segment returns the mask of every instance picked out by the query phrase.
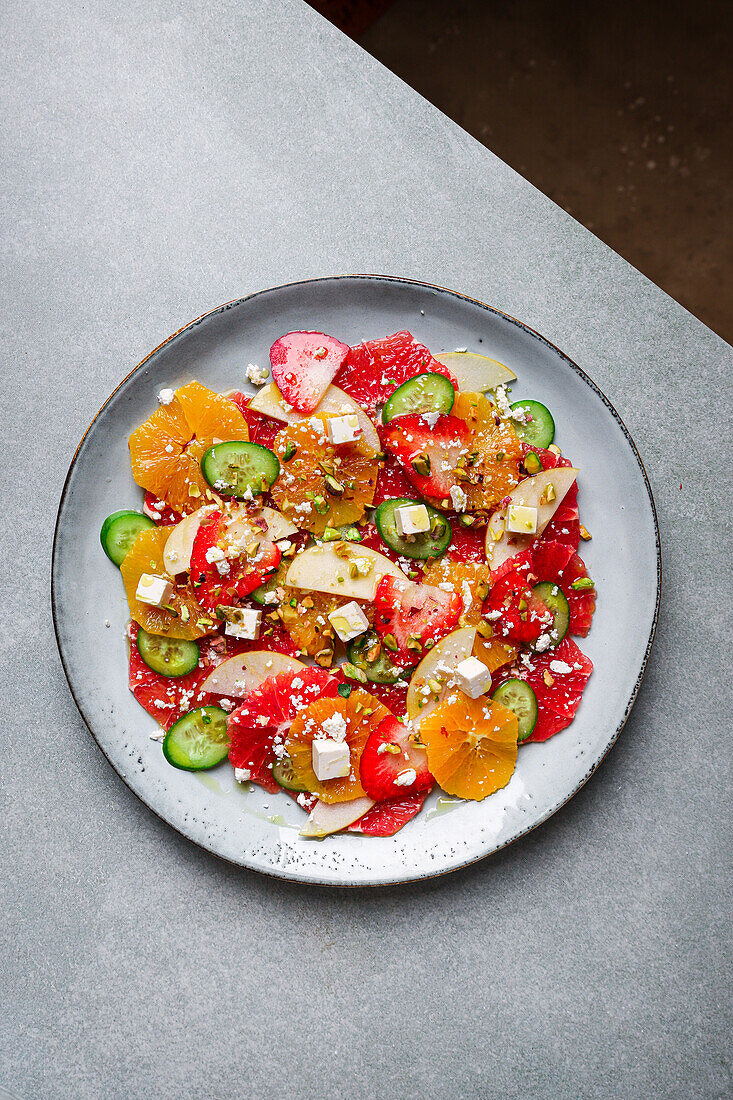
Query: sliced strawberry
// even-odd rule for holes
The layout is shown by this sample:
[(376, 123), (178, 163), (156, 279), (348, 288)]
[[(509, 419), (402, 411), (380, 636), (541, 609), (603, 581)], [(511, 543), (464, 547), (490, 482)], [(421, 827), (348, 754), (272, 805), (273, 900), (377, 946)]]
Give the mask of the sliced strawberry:
[(415, 743), (416, 735), (411, 723), (405, 724), (392, 714), (383, 719), (367, 740), (359, 764), (360, 779), (366, 793), (372, 798), (379, 801), (412, 794), (432, 787), (434, 781), (429, 769), (425, 749)]
[[(545, 605), (533, 592), (526, 572), (515, 571), (507, 574), (494, 583), (485, 603), (485, 610), (489, 612), (493, 625), (494, 635), (514, 642), (527, 643), (534, 641), (553, 621), (552, 616)], [(500, 617), (493, 618), (498, 612)]]
[(234, 767), (248, 770), (253, 780), (272, 792), (281, 788), (273, 779), (271, 772), (273, 764), (279, 755), (283, 755), (284, 740), (292, 722), (299, 711), (320, 697), (336, 695), (337, 681), (322, 669), (313, 667), (293, 672), (286, 672), (267, 678), (260, 686), (249, 692), (241, 706), (229, 715), (227, 726), (230, 742), (229, 759)]
[(164, 500), (158, 498), (151, 491), (146, 491), (143, 508), (143, 513), (155, 522), (159, 526), (172, 526), (178, 524), (182, 518), (181, 514), (172, 509)]
[(399, 385), (418, 374), (428, 372), (436, 372), (446, 375), (457, 388), (457, 382), (451, 373), (436, 360), (425, 346), (415, 341), (409, 331), (401, 331), (378, 341), (367, 341), (350, 349), (346, 362), (334, 380), (335, 384), (344, 390), (369, 413), (373, 414), (378, 406), (383, 404)]
[(571, 723), (579, 706), (583, 692), (593, 670), (593, 664), (580, 650), (573, 640), (567, 637), (557, 646), (541, 654), (533, 654), (527, 658), (527, 664), (519, 663), (498, 671), (494, 683), (497, 688), (499, 683), (514, 677), (526, 681), (534, 690), (538, 706), (538, 720), (528, 741), (544, 741)]
[(387, 837), (395, 835), (400, 829), (420, 811), (430, 791), (425, 790), (404, 798), (397, 798), (376, 803), (365, 815), (347, 829), (348, 832), (359, 833), (371, 836)]
[[(420, 415), (410, 414), (391, 421), (383, 434), (385, 446), (396, 457), (411, 483), (424, 495), (439, 499), (450, 499), (450, 488), (461, 485), (454, 473), (458, 458), (466, 453), (470, 438), (470, 432), (465, 421), (450, 415), (441, 416), (432, 429)], [(422, 475), (418, 470), (426, 470)]]
[(457, 592), (447, 592), (433, 586), (402, 581), (392, 576), (385, 576), (380, 581), (375, 592), (375, 629), (382, 639), (389, 641), (390, 635), (398, 647), (396, 653), (388, 644), (391, 660), (400, 667), (410, 667), (420, 660), (425, 649), (430, 648), (455, 627), (462, 611), (462, 600)]
[[(262, 583), (280, 565), (281, 553), (276, 544), (268, 540), (261, 540), (256, 556), (250, 559), (245, 556), (227, 559), (223, 562), (208, 562), (207, 553), (217, 546), (226, 529), (224, 517), (220, 510), (215, 510), (203, 519), (197, 531), (191, 553), (190, 574), (198, 602), (210, 612), (215, 612), (217, 604), (230, 605), (245, 597)], [(227, 566), (223, 574), (219, 568), (221, 564)]]
[(345, 362), (350, 349), (347, 345), (324, 333), (296, 331), (285, 334), (272, 345), (270, 352), (273, 378), (285, 400), (296, 409), (305, 413), (313, 412), (336, 374)]

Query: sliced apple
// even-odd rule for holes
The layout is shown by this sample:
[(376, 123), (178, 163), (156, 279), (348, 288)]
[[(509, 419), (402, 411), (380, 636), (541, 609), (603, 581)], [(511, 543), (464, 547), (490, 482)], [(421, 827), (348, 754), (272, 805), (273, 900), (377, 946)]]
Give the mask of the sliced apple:
[[(545, 529), (577, 477), (579, 470), (571, 467), (557, 467), (539, 473), (522, 481), (509, 495), (507, 504), (492, 515), (486, 530), (485, 550), (488, 564), (494, 571), (511, 557), (530, 546)], [(505, 528), (506, 511), (510, 504), (524, 505), (536, 507), (538, 511), (537, 533), (533, 534), (519, 534), (507, 532)], [(548, 494), (552, 496), (552, 500), (547, 499)]]
[(259, 390), (252, 399), (249, 406), (255, 412), (289, 424), (294, 424), (320, 413), (334, 415), (356, 414), (362, 429), (362, 438), (367, 445), (377, 452), (381, 450), (379, 438), (372, 422), (358, 403), (337, 386), (330, 385), (313, 413), (306, 414), (290, 407), (285, 401), (278, 388), (274, 383), (270, 383)]
[(298, 528), (291, 523), (282, 513), (268, 506), (264, 506), (260, 512), (267, 524), (268, 528), (267, 534), (269, 539), (275, 542), (282, 539), (290, 538), (294, 535), (298, 534)]
[(320, 801), (316, 803), (300, 833), (301, 837), (316, 838), (321, 838), (346, 828), (358, 820), (376, 803), (367, 796), (347, 802), (327, 804)]
[(497, 360), (471, 352), (441, 352), (434, 357), (455, 376), (462, 391), (471, 392), (484, 392), (495, 389), (499, 385), (508, 383), (516, 379), (516, 373)]
[[(448, 689), (448, 680), (451, 672), (460, 662), (472, 654), (476, 633), (476, 627), (464, 627), (452, 632), (436, 644), (425, 656), (415, 669), (410, 682), (406, 702), (407, 715), (411, 719), (421, 718), (437, 706), (443, 699)], [(440, 692), (433, 690), (437, 684), (444, 684)], [(423, 691), (427, 686), (428, 692)]]
[(304, 670), (306, 666), (296, 658), (266, 650), (254, 650), (232, 657), (218, 665), (202, 683), (200, 691), (239, 698), (246, 696), (250, 691), (258, 687), (269, 677), (285, 672)]
[(191, 553), (196, 534), (203, 518), (217, 507), (212, 504), (201, 508), (182, 519), (171, 533), (166, 543), (163, 556), (166, 569), (169, 574), (173, 576), (188, 571), (190, 564)]
[[(381, 553), (357, 544), (340, 544), (348, 547), (348, 557), (341, 557), (329, 543), (304, 550), (294, 558), (286, 576), (286, 584), (295, 587), (373, 602), (377, 585), (383, 576), (390, 575), (402, 580), (407, 579), (402, 570)], [(356, 576), (351, 577), (352, 563), (359, 571)]]

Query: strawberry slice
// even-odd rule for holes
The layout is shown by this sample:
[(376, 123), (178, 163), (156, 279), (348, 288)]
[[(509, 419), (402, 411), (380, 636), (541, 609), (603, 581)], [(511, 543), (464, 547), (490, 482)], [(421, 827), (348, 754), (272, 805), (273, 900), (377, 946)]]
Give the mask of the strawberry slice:
[(228, 558), (223, 561), (209, 561), (207, 554), (215, 548), (227, 530), (224, 517), (220, 510), (215, 510), (203, 519), (197, 531), (191, 552), (190, 573), (196, 597), (199, 603), (210, 612), (215, 612), (217, 604), (230, 605), (242, 599), (259, 586), (280, 565), (281, 553), (276, 544), (268, 540), (261, 540), (256, 556), (250, 559), (244, 556)]
[(229, 758), (234, 768), (247, 769), (252, 780), (273, 792), (281, 789), (271, 775), (272, 767), (278, 756), (284, 755), (284, 740), (292, 722), (299, 711), (321, 697), (334, 696), (337, 690), (337, 681), (322, 669), (314, 667), (292, 672), (287, 672), (269, 677), (246, 696), (242, 705), (229, 715), (227, 726), (230, 742)]
[(390, 422), (383, 434), (384, 443), (389, 452), (395, 455), (411, 483), (424, 495), (442, 500), (450, 499), (450, 489), (461, 484), (454, 474), (459, 456), (466, 454), (470, 438), (470, 431), (465, 421), (450, 415), (441, 416), (432, 429), (422, 416), (410, 414)]
[(495, 687), (511, 677), (525, 680), (534, 690), (538, 707), (538, 720), (528, 741), (544, 741), (571, 723), (579, 706), (583, 692), (593, 670), (593, 664), (580, 650), (573, 640), (567, 637), (557, 646), (541, 654), (531, 654), (526, 665), (521, 663), (502, 669), (496, 674)]
[(172, 509), (164, 500), (160, 499), (150, 491), (146, 491), (143, 506), (143, 512), (147, 517), (151, 519), (159, 526), (173, 526), (179, 523), (182, 518), (181, 514)]
[[(536, 640), (543, 631), (551, 625), (553, 618), (545, 605), (533, 592), (528, 580), (528, 573), (517, 570), (508, 573), (495, 582), (485, 602), (485, 610), (490, 613), (495, 636), (516, 642), (528, 643)], [(499, 618), (493, 618), (498, 612)]]
[(317, 332), (296, 331), (285, 334), (272, 345), (270, 352), (273, 378), (285, 400), (297, 410), (306, 413), (313, 412), (336, 374), (343, 365), (350, 350), (348, 346), (332, 336)]
[(398, 798), (376, 803), (365, 815), (347, 829), (348, 832), (359, 833), (370, 836), (386, 837), (395, 835), (400, 829), (420, 811), (430, 791), (425, 790), (404, 798)]
[(373, 414), (378, 406), (384, 404), (397, 387), (410, 378), (418, 374), (428, 372), (440, 373), (449, 378), (457, 389), (458, 385), (452, 374), (436, 360), (425, 346), (415, 341), (409, 331), (402, 331), (380, 340), (367, 341), (350, 349), (346, 362), (335, 379), (335, 383), (361, 405), (368, 413)]
[(400, 667), (410, 667), (420, 660), (426, 648), (430, 648), (455, 627), (462, 611), (462, 599), (456, 591), (448, 592), (433, 586), (402, 581), (392, 576), (383, 576), (377, 587), (374, 600), (375, 614), (375, 628), (390, 653), (391, 660)]
[(377, 801), (413, 794), (432, 787), (434, 780), (429, 770), (425, 749), (416, 743), (416, 735), (411, 723), (405, 724), (393, 715), (388, 715), (369, 736), (359, 762), (360, 779), (366, 793)]

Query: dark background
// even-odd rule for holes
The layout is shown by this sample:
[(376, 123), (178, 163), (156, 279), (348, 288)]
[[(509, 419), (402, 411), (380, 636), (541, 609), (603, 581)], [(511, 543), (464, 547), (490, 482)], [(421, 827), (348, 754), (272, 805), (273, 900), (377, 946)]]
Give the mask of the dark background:
[(313, 5), (376, 57), (722, 336), (733, 340), (733, 287), (731, 277), (731, 203), (733, 176), (731, 49), (733, 45), (733, 0), (644, 0), (614, 4), (589, 0), (311, 0)]

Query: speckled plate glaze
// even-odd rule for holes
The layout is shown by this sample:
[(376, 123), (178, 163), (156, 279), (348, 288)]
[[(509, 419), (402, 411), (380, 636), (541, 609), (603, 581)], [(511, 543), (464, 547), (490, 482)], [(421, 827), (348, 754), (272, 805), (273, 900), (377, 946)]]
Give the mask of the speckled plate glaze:
[[(134, 793), (166, 822), (203, 848), (244, 867), (300, 882), (343, 886), (391, 884), (439, 875), (489, 855), (544, 822), (582, 786), (614, 743), (633, 706), (653, 641), (660, 590), (659, 538), (653, 499), (640, 457), (619, 415), (583, 371), (546, 340), (521, 323), (473, 299), (430, 285), (381, 276), (344, 276), (297, 283), (262, 291), (211, 311), (171, 336), (124, 379), (92, 422), (72, 462), (61, 499), (55, 535), (52, 584), (55, 627), (64, 668), (78, 708), (103, 753)], [(267, 363), (270, 343), (284, 331), (318, 328), (352, 344), (406, 328), (434, 351), (465, 347), (502, 360), (518, 374), (512, 397), (535, 397), (554, 411), (558, 443), (580, 469), (582, 519), (595, 536), (582, 550), (600, 595), (592, 632), (580, 645), (596, 666), (573, 725), (548, 742), (521, 748), (515, 773), (508, 787), (481, 803), (459, 802), (432, 795), (423, 812), (392, 839), (342, 835), (319, 841), (298, 838), (303, 812), (289, 799), (239, 787), (228, 764), (199, 775), (173, 770), (149, 735), (154, 724), (128, 691), (124, 631), (128, 611), (119, 574), (101, 551), (98, 534), (105, 515), (122, 507), (140, 507), (142, 493), (131, 478), (127, 436), (155, 408), (157, 391), (196, 379), (216, 390), (247, 389), (244, 369), (249, 362)]]

